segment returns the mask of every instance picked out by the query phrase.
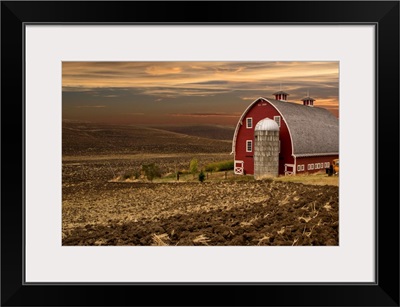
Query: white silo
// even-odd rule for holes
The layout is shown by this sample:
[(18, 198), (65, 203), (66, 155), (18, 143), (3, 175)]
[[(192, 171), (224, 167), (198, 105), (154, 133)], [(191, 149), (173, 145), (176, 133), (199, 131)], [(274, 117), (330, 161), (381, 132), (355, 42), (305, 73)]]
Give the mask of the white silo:
[(254, 178), (259, 179), (278, 176), (279, 166), (279, 127), (277, 123), (273, 120), (269, 118), (265, 118), (257, 123), (255, 127), (254, 136)]

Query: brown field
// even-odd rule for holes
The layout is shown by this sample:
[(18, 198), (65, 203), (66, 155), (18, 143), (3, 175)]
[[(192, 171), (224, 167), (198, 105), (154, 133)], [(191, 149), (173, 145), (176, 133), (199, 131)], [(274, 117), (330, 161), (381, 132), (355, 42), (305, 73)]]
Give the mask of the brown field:
[[(188, 127), (187, 135), (184, 128), (172, 128), (168, 131), (164, 129), (127, 126), (111, 126), (82, 123), (63, 123), (62, 210), (62, 245), (69, 245), (233, 245), (338, 245), (338, 186), (333, 179), (325, 185), (313, 184), (314, 179), (310, 180), (311, 184), (287, 182), (276, 180), (255, 181), (249, 176), (236, 176), (231, 173), (210, 173), (203, 184), (191, 175), (182, 176), (178, 183), (173, 174), (188, 169), (191, 158), (198, 158), (200, 168), (210, 162), (233, 159), (231, 152), (231, 141), (220, 139), (226, 131), (219, 127), (207, 127), (207, 132), (199, 136), (198, 128)], [(140, 170), (141, 164), (157, 163), (166, 177), (149, 182), (143, 179), (122, 181), (115, 180), (124, 173)]]

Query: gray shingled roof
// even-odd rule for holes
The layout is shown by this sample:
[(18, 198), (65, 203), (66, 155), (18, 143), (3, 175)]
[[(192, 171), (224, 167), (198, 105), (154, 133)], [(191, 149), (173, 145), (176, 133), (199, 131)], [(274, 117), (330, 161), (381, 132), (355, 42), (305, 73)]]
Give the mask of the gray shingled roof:
[(289, 128), (292, 137), (293, 147), (293, 154), (297, 156), (318, 154), (339, 153), (339, 120), (330, 112), (323, 108), (306, 106), (299, 104), (271, 99), (263, 98), (271, 103), (281, 114), (286, 123)]

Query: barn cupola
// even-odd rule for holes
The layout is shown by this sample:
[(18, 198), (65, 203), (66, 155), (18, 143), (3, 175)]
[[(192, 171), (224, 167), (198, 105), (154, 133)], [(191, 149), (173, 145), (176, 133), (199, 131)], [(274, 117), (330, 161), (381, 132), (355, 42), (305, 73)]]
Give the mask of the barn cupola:
[(275, 100), (286, 101), (287, 101), (287, 97), (289, 94), (283, 91), (279, 91), (273, 94), (275, 96)]
[(314, 99), (308, 95), (306, 95), (308, 96), (300, 100), (304, 101), (303, 102), (303, 105), (313, 107), (315, 99)]

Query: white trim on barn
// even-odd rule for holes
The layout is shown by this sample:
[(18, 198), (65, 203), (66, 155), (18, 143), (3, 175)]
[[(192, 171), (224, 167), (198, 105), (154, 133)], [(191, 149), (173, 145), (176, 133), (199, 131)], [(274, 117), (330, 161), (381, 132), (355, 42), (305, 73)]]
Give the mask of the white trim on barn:
[[(284, 120), (287, 126), (289, 133), (292, 145), (292, 154), (293, 152), (293, 144), (292, 137), (291, 135), (289, 126), (288, 126), (284, 117), (278, 109), (267, 99), (263, 97), (259, 97), (251, 103), (245, 110), (242, 114), (236, 126), (233, 138), (232, 146), (232, 150), (231, 154), (236, 152), (235, 151), (236, 141), (238, 132), (241, 125), (243, 125), (243, 120), (247, 114), (250, 109), (260, 100), (263, 102), (267, 102), (280, 114), (281, 118), (281, 120)], [(254, 127), (254, 122), (253, 125)]]
[(338, 152), (334, 153), (318, 153), (306, 154), (302, 154), (292, 155), (298, 158), (305, 157), (322, 156), (328, 156), (332, 155), (334, 156), (340, 154)]
[(290, 128), (285, 118), (276, 106), (267, 99), (265, 99), (280, 115), (282, 120), (284, 121), (288, 130), (289, 135), (291, 143), (292, 152), (292, 156), (296, 159), (296, 157), (293, 152), (294, 152), (293, 141), (293, 139)]
[(232, 153), (235, 153), (235, 149), (237, 136), (239, 129), (242, 124), (243, 119), (246, 115), (247, 113), (256, 102), (260, 99), (262, 99), (262, 97), (259, 97), (250, 104), (242, 114), (239, 120), (234, 133), (232, 145)]
[[(295, 173), (295, 164), (285, 164), (285, 175), (295, 175), (296, 171)], [(292, 168), (292, 170), (287, 169), (289, 168)]]
[[(240, 160), (235, 160), (234, 163), (234, 173), (239, 175), (243, 175), (244, 167), (244, 161)], [(236, 165), (239, 164), (241, 165)]]

